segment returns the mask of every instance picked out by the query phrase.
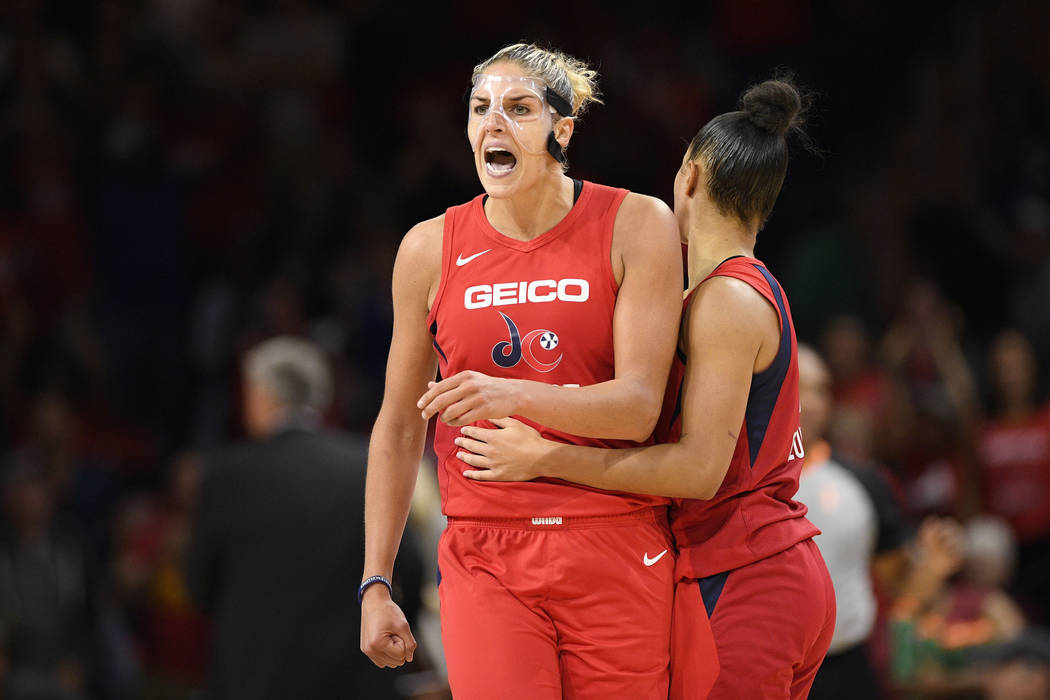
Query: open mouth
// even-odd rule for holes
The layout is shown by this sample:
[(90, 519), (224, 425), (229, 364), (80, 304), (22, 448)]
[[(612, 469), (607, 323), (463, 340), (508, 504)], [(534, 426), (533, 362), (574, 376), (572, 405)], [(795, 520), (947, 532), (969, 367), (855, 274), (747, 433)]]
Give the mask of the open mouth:
[(505, 149), (497, 147), (492, 147), (485, 150), (485, 157), (486, 169), (491, 175), (498, 176), (508, 175), (516, 165), (517, 159), (513, 154)]

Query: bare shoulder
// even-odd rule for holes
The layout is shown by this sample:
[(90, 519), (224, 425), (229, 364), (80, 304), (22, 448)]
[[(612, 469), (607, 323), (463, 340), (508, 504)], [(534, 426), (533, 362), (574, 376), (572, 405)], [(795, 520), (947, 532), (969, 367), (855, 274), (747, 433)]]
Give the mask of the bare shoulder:
[(403, 238), (399, 248), (398, 258), (410, 258), (415, 262), (423, 263), (435, 256), (439, 265), (440, 263), (445, 215), (441, 215), (418, 223), (411, 228)]
[(690, 337), (709, 336), (716, 338), (730, 335), (762, 339), (771, 327), (779, 336), (779, 317), (776, 311), (764, 296), (745, 281), (733, 277), (715, 276), (701, 283), (689, 303), (686, 312), (687, 331)]
[[(663, 201), (657, 198), (631, 192), (626, 196), (617, 213), (614, 226), (612, 249), (614, 270), (619, 284), (625, 267), (640, 265), (652, 274), (660, 276), (681, 274), (681, 252), (677, 222), (673, 212)], [(676, 283), (681, 291), (680, 278)]]
[(394, 267), (394, 281), (395, 289), (402, 289), (411, 297), (425, 301), (428, 309), (433, 300), (441, 275), (442, 249), (442, 240), (444, 225), (444, 215), (415, 224), (401, 240)]
[(654, 236), (668, 238), (677, 244), (678, 238), (677, 224), (673, 211), (660, 198), (629, 192), (623, 201), (617, 213), (615, 229), (617, 235), (625, 234), (630, 237), (647, 238)]
[(395, 267), (412, 276), (421, 277), (429, 277), (440, 274), (442, 250), (442, 242), (445, 214), (419, 223), (409, 230), (403, 238), (399, 247)]

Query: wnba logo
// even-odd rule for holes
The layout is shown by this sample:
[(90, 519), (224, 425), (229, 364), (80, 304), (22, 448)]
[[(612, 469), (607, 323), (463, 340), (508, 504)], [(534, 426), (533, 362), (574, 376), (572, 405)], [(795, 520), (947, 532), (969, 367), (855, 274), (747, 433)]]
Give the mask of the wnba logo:
[(515, 323), (505, 314), (499, 312), (507, 326), (510, 337), (509, 341), (500, 341), (493, 346), (491, 356), (494, 363), (501, 368), (510, 368), (516, 366), (522, 359), (533, 369), (539, 372), (550, 372), (560, 364), (563, 354), (559, 354), (553, 362), (543, 362), (536, 357), (535, 344), (543, 351), (552, 351), (559, 345), (559, 338), (554, 332), (547, 329), (539, 329), (531, 331), (521, 337)]

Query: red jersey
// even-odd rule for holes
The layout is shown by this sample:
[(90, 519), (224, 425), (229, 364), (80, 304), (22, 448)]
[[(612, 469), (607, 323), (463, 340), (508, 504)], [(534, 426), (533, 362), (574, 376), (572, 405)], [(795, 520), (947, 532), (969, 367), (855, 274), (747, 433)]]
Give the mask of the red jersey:
[[(614, 379), (613, 316), (618, 288), (611, 265), (611, 246), (615, 216), (628, 191), (585, 182), (573, 208), (555, 227), (531, 241), (523, 241), (504, 236), (491, 226), (484, 211), (483, 196), (447, 210), (444, 223), (441, 281), (428, 319), (443, 378), (470, 369), (492, 376), (523, 379), (567, 386), (585, 386)], [(455, 439), (461, 430), (437, 421), (434, 441), (443, 511), (447, 516), (481, 518), (546, 518), (617, 515), (649, 506), (667, 504), (669, 499), (611, 492), (547, 478), (521, 483), (476, 482), (461, 475), (468, 466), (455, 457)], [(549, 429), (518, 415), (514, 417), (535, 427), (546, 438), (571, 444), (615, 448), (638, 446), (632, 441), (584, 438)], [(494, 427), (484, 420), (477, 425)]]
[[(672, 508), (672, 530), (679, 548), (678, 571), (681, 578), (702, 578), (744, 566), (785, 550), (795, 544), (820, 533), (805, 517), (808, 508), (792, 499), (797, 490), (803, 455), (799, 418), (800, 414), (796, 339), (787, 299), (781, 286), (759, 260), (741, 256), (725, 260), (707, 277), (728, 276), (747, 282), (772, 304), (780, 318), (781, 336), (779, 349), (770, 367), (753, 376), (740, 435), (723, 483), (712, 500), (675, 499)], [(676, 442), (681, 434), (681, 391), (687, 358), (680, 350), (672, 367), (658, 441)], [(684, 301), (687, 308), (692, 294)]]
[(1050, 475), (1050, 406), (1046, 406), (1025, 419), (1011, 421), (1004, 419), (992, 421), (982, 426), (978, 446), (981, 468), (981, 478), (986, 510), (1007, 520), (1021, 541), (1028, 542), (1045, 537), (1050, 531)]

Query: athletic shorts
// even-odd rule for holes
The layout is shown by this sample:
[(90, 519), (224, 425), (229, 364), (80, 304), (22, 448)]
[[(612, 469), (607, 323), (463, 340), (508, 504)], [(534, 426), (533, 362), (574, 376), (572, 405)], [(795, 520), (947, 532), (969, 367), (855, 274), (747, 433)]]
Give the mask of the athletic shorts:
[(665, 700), (668, 694), (671, 613), (674, 588), (675, 556), (663, 508), (604, 518), (552, 518), (532, 520), (470, 520), (451, 518), (439, 544), (441, 627), (450, 687), (456, 700), (559, 700), (623, 698)]
[[(809, 538), (779, 553), (746, 566), (713, 576), (678, 584), (682, 605), (676, 604), (675, 614), (692, 615), (695, 620), (707, 614), (717, 651), (718, 673), (709, 694), (705, 694), (704, 684), (709, 676), (701, 671), (709, 665), (707, 648), (674, 638), (671, 700), (692, 700), (708, 697), (714, 700), (805, 699), (832, 639), (835, 619), (835, 597), (830, 577), (816, 544)], [(700, 677), (699, 681), (683, 682), (677, 678), (682, 673)], [(673, 623), (677, 631), (684, 624), (677, 616)], [(697, 598), (702, 602), (703, 611), (694, 609)], [(694, 593), (687, 598), (683, 586)], [(702, 630), (702, 621), (694, 626)]]

